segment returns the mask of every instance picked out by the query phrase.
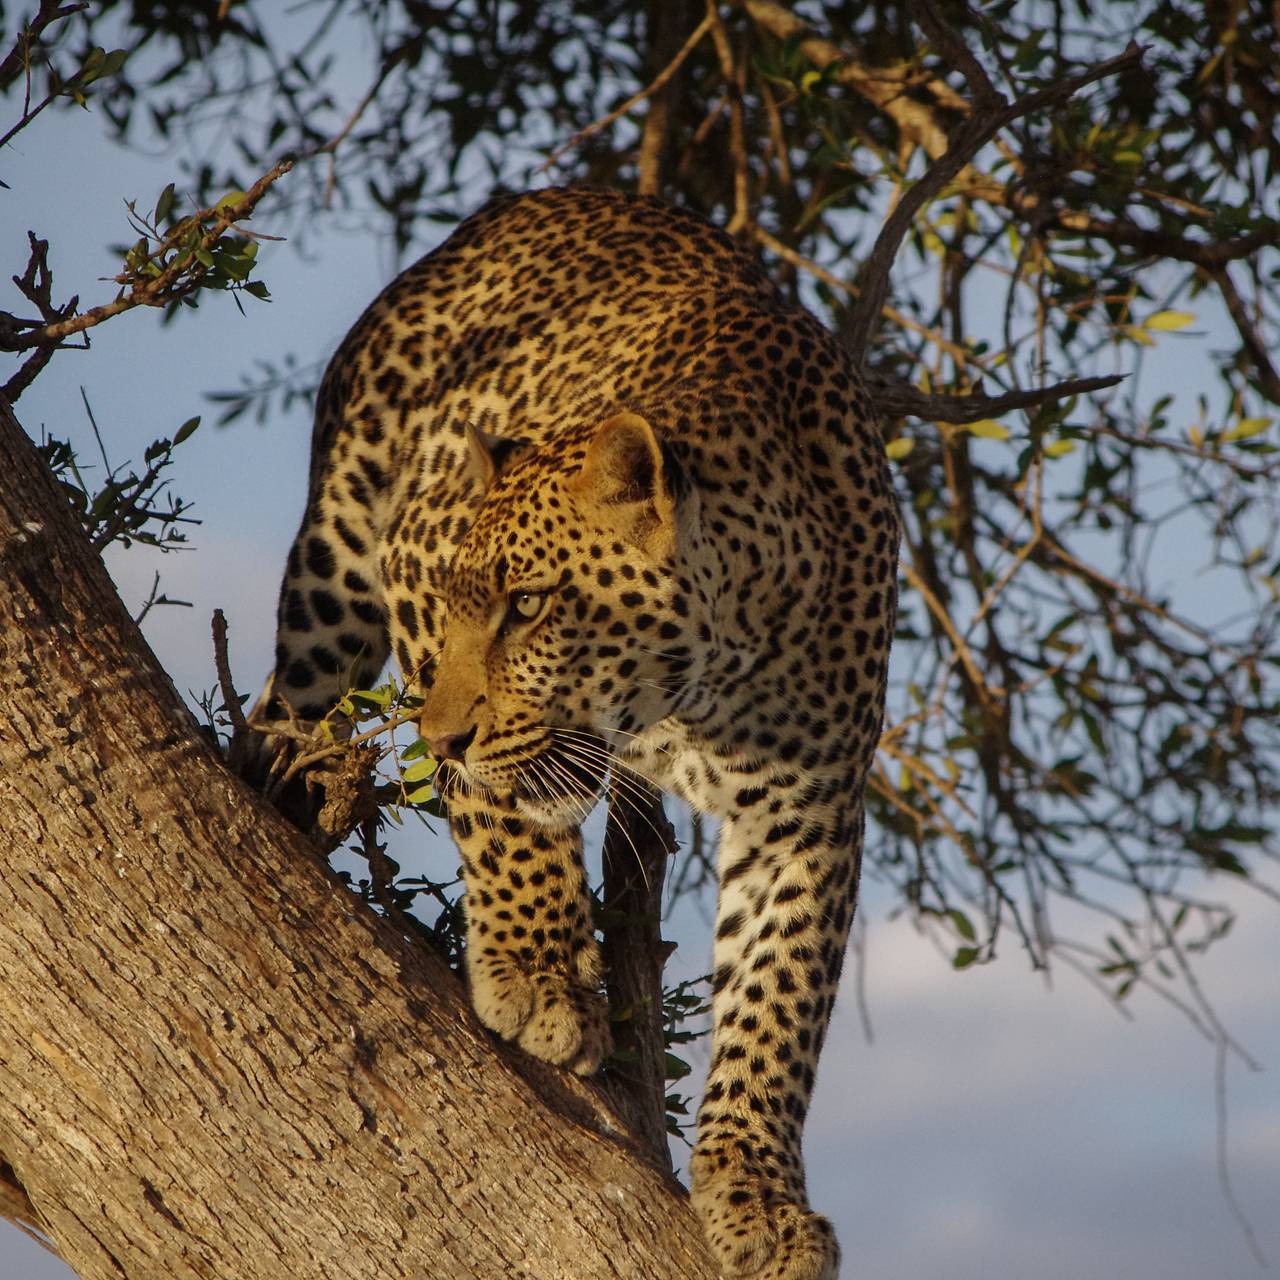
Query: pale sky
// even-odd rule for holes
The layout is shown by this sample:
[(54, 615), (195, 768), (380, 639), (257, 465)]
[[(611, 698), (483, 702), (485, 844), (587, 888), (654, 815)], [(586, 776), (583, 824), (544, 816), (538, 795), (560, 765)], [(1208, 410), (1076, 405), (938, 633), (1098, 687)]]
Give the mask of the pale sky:
[[(822, 1062), (807, 1143), (812, 1201), (834, 1219), (844, 1244), (847, 1275), (871, 1280), (945, 1274), (949, 1280), (1078, 1280), (1110, 1274), (1136, 1280), (1256, 1280), (1261, 1276), (1216, 1184), (1213, 1050), (1177, 1012), (1140, 993), (1130, 1001), (1136, 1021), (1125, 1022), (1083, 982), (1062, 969), (1047, 989), (1009, 939), (997, 964), (959, 974), (903, 919), (889, 920), (886, 891), (869, 883), (861, 910), (868, 928), (867, 995), (876, 1038), (867, 1045), (849, 992), (841, 1000)], [(213, 297), (165, 330), (150, 313), (126, 315), (95, 331), (90, 353), (63, 352), (16, 407), (25, 428), (90, 441), (79, 391), (83, 386), (115, 459), (140, 458), (144, 446), (198, 412), (208, 421), (179, 453), (175, 489), (196, 502), (195, 550), (159, 562), (165, 588), (195, 608), (154, 610), (144, 630), (181, 691), (213, 684), (208, 618), (216, 605), (228, 613), (233, 664), (243, 691), (255, 690), (268, 668), (279, 572), (301, 510), (309, 427), (303, 414), (216, 431), (204, 392), (233, 386), (257, 358), (323, 360), (393, 269), (380, 245), (330, 229), (304, 261), (288, 245), (263, 249), (264, 275), (276, 300), (267, 306), (248, 301), (243, 318), (227, 298)], [(5, 278), (25, 265), (25, 230), (50, 238), (57, 296), (77, 290), (85, 307), (111, 295), (96, 279), (115, 270), (105, 245), (127, 239), (122, 199), (148, 204), (177, 170), (171, 157), (123, 157), (102, 145), (94, 123), (77, 113), (40, 122), (0, 156), (0, 238)], [(1204, 986), (1229, 1029), (1266, 1068), (1252, 1075), (1232, 1061), (1228, 1072), (1231, 1175), (1272, 1267), (1280, 1265), (1280, 930), (1276, 907), (1225, 881), (1212, 889), (1241, 908), (1238, 928), (1202, 964)], [(0, 1280), (53, 1280), (70, 1272), (0, 1223)], [(706, 971), (711, 943), (695, 909), (684, 908), (669, 928), (681, 945), (673, 965), (679, 977)], [(126, 601), (137, 607), (150, 587), (155, 557), (144, 551), (109, 556)], [(447, 846), (423, 840), (397, 850), (406, 874), (451, 869)], [(1170, 363), (1172, 386), (1190, 396), (1196, 367), (1183, 345)], [(10, 289), (0, 307), (22, 311)]]

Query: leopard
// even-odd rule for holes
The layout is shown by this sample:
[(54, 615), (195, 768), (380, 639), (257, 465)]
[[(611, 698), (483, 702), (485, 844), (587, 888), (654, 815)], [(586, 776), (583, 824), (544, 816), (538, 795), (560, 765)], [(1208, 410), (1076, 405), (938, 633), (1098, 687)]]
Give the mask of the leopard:
[(586, 1075), (596, 1071), (612, 1047), (581, 825), (612, 780), (662, 788), (718, 824), (710, 1061), (690, 1164), (691, 1200), (723, 1275), (767, 1280), (834, 1280), (841, 1255), (830, 1221), (809, 1207), (801, 1139), (856, 903), (864, 838), (864, 792), (881, 731), (895, 613), (899, 518), (880, 429), (859, 370), (840, 340), (774, 283), (752, 250), (691, 210), (606, 188), (565, 187), (498, 195), (392, 282), (359, 318), (328, 365), (317, 394), (307, 504), (281, 583), (276, 661), (260, 710), (319, 720), (348, 688), (368, 686), (393, 654), (406, 688), (420, 697), (419, 731), (436, 759), (463, 871), (467, 986), (480, 1021), (533, 1056)]

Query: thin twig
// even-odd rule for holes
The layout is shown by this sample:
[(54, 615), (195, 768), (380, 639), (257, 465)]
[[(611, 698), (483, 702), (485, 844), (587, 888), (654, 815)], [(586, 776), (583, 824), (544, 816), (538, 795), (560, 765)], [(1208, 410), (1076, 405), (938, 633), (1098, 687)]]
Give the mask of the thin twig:
[[(792, 266), (801, 269), (853, 298), (857, 298), (861, 292), (858, 286), (842, 279), (829, 270), (785, 244), (756, 223), (752, 232), (758, 243)], [(967, 364), (985, 373), (984, 367), (973, 355), (949, 340), (937, 330), (930, 329), (886, 302), (882, 312), (884, 318), (904, 329), (914, 332), (950, 355), (957, 364)]]
[(1240, 295), (1225, 265), (1213, 269), (1208, 273), (1220, 290), (1229, 314), (1239, 333), (1242, 343), (1255, 365), (1256, 377), (1251, 380), (1259, 391), (1273, 403), (1280, 404), (1280, 376), (1271, 362), (1267, 347), (1260, 337)]
[(1214, 1089), (1217, 1139), (1216, 1144), (1217, 1171), (1220, 1191), (1246, 1242), (1247, 1246), (1260, 1268), (1269, 1269), (1269, 1262), (1259, 1244), (1251, 1222), (1238, 1201), (1230, 1179), (1227, 1123), (1228, 1117), (1226, 1081), (1227, 1054), (1230, 1043), (1225, 1034), (1218, 1034), (1215, 1046), (1215, 1084)]
[(749, 176), (744, 123), (742, 68), (735, 64), (728, 37), (718, 12), (718, 0), (707, 0), (707, 19), (710, 23), (730, 111), (730, 155), (733, 167), (734, 185), (733, 215), (725, 228), (729, 235), (739, 235), (750, 223)]
[(646, 87), (633, 95), (612, 111), (585, 127), (554, 151), (534, 173), (541, 174), (551, 168), (557, 161), (583, 141), (610, 126), (640, 103), (662, 88), (675, 73), (683, 62), (712, 27), (712, 16), (708, 15), (697, 27), (665, 69)]
[[(116, 282), (126, 287), (114, 301), (68, 318), (40, 325), (0, 313), (0, 350), (14, 351), (61, 343), (65, 338), (85, 331), (116, 315), (139, 306), (166, 306), (193, 292), (203, 280), (207, 269), (193, 258), (179, 265), (177, 259), (157, 276), (139, 279), (136, 271), (115, 276)], [(167, 235), (155, 252), (161, 253), (176, 246), (177, 239), (195, 222), (212, 221), (213, 225), (201, 238), (200, 247), (206, 251), (214, 247), (224, 233), (249, 216), (269, 188), (293, 167), (293, 161), (283, 161), (259, 178), (239, 201), (202, 210), (186, 219)], [(188, 279), (182, 280), (184, 272), (191, 272)]]
[(392, 72), (399, 65), (401, 58), (394, 56), (386, 59), (373, 83), (352, 112), (341, 129), (326, 142), (317, 146), (301, 158), (310, 159), (323, 154), (328, 154), (329, 162), (322, 202), (325, 209), (330, 207), (336, 180), (336, 153), (342, 143), (350, 134)]
[(227, 625), (225, 616), (220, 608), (214, 608), (211, 625), (214, 650), (215, 668), (225, 708), (233, 726), (233, 739), (247, 735), (252, 731), (244, 715), (239, 696), (234, 686), (229, 662)]

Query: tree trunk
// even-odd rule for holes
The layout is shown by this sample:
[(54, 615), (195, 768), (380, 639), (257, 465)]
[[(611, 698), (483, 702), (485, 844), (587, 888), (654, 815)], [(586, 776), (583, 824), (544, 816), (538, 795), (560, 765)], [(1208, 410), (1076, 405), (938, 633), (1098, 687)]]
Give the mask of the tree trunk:
[[(716, 1276), (682, 1189), (638, 1154), (600, 1087), (573, 1079), (493, 1040), (472, 1015), (460, 985), (440, 959), (353, 899), (299, 834), (224, 768), (145, 645), (47, 471), (5, 405), (0, 403), (0, 923), (0, 1159), (69, 1264), (86, 1280), (198, 1277), (256, 1280), (386, 1277), (673, 1280)], [(0, 1211), (24, 1215), (21, 1196), (7, 1195)]]

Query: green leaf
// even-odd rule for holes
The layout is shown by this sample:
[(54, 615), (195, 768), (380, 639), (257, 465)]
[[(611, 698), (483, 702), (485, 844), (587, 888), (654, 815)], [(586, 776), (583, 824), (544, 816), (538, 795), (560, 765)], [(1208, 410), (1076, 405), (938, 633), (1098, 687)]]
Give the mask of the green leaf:
[(427, 754), (429, 750), (428, 744), (424, 738), (418, 737), (401, 755), (401, 761), (409, 761), (421, 758)]
[(162, 191), (157, 201), (154, 217), (156, 224), (162, 223), (168, 219), (173, 207), (175, 195), (175, 187), (173, 183), (169, 183)]
[(246, 197), (246, 192), (238, 190), (232, 190), (223, 195), (216, 203), (214, 209), (220, 211), (237, 205), (243, 201)]
[(899, 460), (907, 456), (913, 450), (915, 442), (912, 437), (901, 436), (885, 444), (885, 455), (892, 460)]
[(1074, 451), (1076, 447), (1076, 441), (1069, 439), (1059, 439), (1048, 443), (1043, 446), (1043, 452), (1046, 457), (1053, 458), (1061, 457)]
[(373, 707), (380, 710), (386, 710), (389, 706), (394, 695), (393, 689), (389, 685), (385, 685), (373, 690), (350, 690), (347, 695), (361, 704)]
[(973, 941), (977, 938), (972, 923), (964, 913), (957, 909), (951, 909), (948, 913), (959, 934), (968, 941)]
[(114, 75), (119, 72), (130, 55), (130, 51), (126, 49), (116, 49), (107, 54), (103, 61), (99, 72), (100, 76)]
[(434, 786), (430, 785), (423, 785), (405, 793), (405, 803), (415, 805), (426, 804), (435, 798)]
[(979, 949), (975, 947), (960, 947), (955, 953), (952, 963), (954, 969), (960, 970), (970, 967), (978, 959)]
[(409, 783), (424, 782), (435, 774), (437, 766), (435, 760), (430, 758), (417, 761), (404, 771), (403, 780)]

